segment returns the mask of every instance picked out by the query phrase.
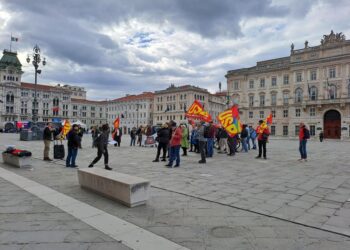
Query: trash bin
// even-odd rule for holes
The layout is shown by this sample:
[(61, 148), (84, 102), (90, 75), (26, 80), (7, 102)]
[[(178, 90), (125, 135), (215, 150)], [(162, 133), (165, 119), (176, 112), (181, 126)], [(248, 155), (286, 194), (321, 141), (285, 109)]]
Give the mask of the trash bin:
[(32, 134), (33, 135), (32, 131), (31, 131), (27, 129), (22, 129), (20, 133), (20, 140), (23, 141), (29, 141), (33, 140)]

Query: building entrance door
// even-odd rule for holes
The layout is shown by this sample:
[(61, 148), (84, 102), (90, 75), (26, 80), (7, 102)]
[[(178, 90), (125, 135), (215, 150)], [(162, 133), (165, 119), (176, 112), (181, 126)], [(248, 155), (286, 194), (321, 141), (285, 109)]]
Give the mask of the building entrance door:
[(339, 112), (335, 110), (330, 110), (326, 112), (324, 116), (324, 138), (333, 139), (340, 139), (341, 133), (341, 116)]

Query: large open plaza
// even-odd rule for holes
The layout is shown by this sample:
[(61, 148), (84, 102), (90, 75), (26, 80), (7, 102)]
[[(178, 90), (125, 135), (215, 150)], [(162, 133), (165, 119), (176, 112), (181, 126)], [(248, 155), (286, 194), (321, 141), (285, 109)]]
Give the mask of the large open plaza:
[[(348, 153), (349, 142), (327, 140), (322, 143), (313, 139), (308, 142), (308, 162), (298, 162), (298, 140), (271, 139), (267, 147), (267, 160), (255, 159), (257, 152), (251, 149), (248, 153), (238, 153), (233, 157), (215, 153), (213, 158), (207, 159), (207, 164), (198, 164), (199, 154), (191, 153), (186, 157), (181, 157), (181, 164), (179, 168), (166, 168), (164, 162), (152, 162), (156, 153), (155, 147), (129, 147), (129, 135), (124, 136), (121, 147), (109, 146), (110, 164), (114, 171), (148, 179), (151, 183), (150, 197), (146, 205), (130, 208), (96, 194), (79, 186), (76, 169), (66, 168), (63, 160), (56, 160), (50, 163), (42, 161), (43, 153), (43, 141), (19, 141), (19, 134), (0, 134), (1, 149), (5, 149), (5, 145), (14, 145), (18, 148), (30, 150), (33, 154), (32, 168), (16, 168), (0, 163), (1, 196), (0, 211), (0, 249), (262, 249), (350, 249), (350, 157)], [(83, 148), (78, 152), (77, 163), (80, 169), (86, 168), (96, 155), (96, 149), (91, 148), (91, 135), (84, 135), (83, 140)], [(54, 199), (50, 200), (50, 192), (57, 197), (73, 198), (81, 212), (76, 214), (73, 205), (68, 209)], [(101, 225), (94, 222), (94, 214), (88, 213), (93, 208), (112, 222)], [(132, 230), (122, 233), (112, 233), (121, 229), (113, 224), (114, 219), (140, 231), (136, 233)], [(148, 248), (148, 241), (161, 242)], [(101, 161), (95, 168), (104, 168)], [(38, 188), (29, 188), (35, 183)]]

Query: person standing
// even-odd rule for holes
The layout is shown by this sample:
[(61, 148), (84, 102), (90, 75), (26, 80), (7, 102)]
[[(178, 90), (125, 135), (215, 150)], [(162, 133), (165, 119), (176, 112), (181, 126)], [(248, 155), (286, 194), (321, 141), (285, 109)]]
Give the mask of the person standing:
[(163, 154), (162, 161), (166, 161), (166, 156), (168, 148), (169, 140), (169, 131), (168, 126), (166, 123), (162, 125), (162, 126), (157, 132), (158, 143), (156, 159), (152, 161), (155, 162), (159, 162), (159, 160), (161, 149), (163, 152)]
[(254, 149), (255, 151), (256, 147), (256, 140), (257, 134), (253, 127), (251, 126), (249, 126), (249, 130), (250, 138), (252, 142), (252, 149)]
[(319, 138), (320, 142), (323, 142), (324, 136), (324, 134), (322, 130), (319, 135)]
[(228, 147), (229, 148), (227, 143), (228, 139), (228, 135), (227, 131), (223, 128), (220, 129), (219, 140), (219, 146), (220, 148), (219, 153), (224, 153), (228, 151)]
[(54, 128), (52, 127), (52, 123), (48, 122), (50, 123), (47, 123), (45, 128), (43, 132), (44, 148), (44, 155), (43, 160), (46, 161), (51, 161), (53, 160), (49, 158), (50, 145), (53, 138)]
[(93, 126), (95, 127), (92, 127), (91, 131), (92, 141), (92, 148), (93, 148), (95, 147), (94, 143), (96, 139), (97, 139), (99, 134), (99, 130), (97, 126)]
[(105, 169), (107, 170), (111, 170), (113, 169), (108, 166), (108, 156), (109, 158), (107, 146), (108, 146), (109, 131), (109, 127), (108, 124), (104, 124), (102, 127), (102, 131), (98, 138), (97, 138), (95, 142), (95, 146), (97, 147), (97, 154), (96, 158), (92, 161), (88, 167), (90, 168), (93, 167), (101, 158), (103, 154), (104, 156), (104, 161)]
[(183, 151), (182, 157), (183, 156), (187, 156), (187, 150), (189, 146), (189, 131), (186, 125), (187, 124), (183, 124), (181, 125), (182, 133), (181, 143), (181, 147)]
[(247, 143), (248, 136), (247, 125), (245, 124), (243, 124), (241, 134), (242, 147), (242, 151), (247, 152), (248, 152), (248, 148)]
[(267, 159), (266, 154), (266, 145), (270, 132), (267, 125), (263, 120), (259, 120), (259, 124), (256, 130), (256, 132), (258, 136), (258, 143), (259, 153), (257, 157), (255, 158), (261, 158), (262, 154), (265, 160)]
[(170, 142), (170, 152), (169, 163), (165, 166), (170, 167), (172, 167), (174, 161), (176, 161), (176, 163), (175, 167), (179, 167), (180, 165), (180, 150), (182, 134), (182, 130), (180, 126), (178, 127), (176, 127), (176, 122), (172, 122), (173, 133), (172, 134)]
[(66, 160), (66, 167), (76, 168), (77, 166), (75, 163), (76, 158), (78, 153), (78, 148), (80, 147), (81, 139), (78, 134), (79, 130), (78, 125), (74, 124), (71, 130), (68, 132), (67, 137), (68, 154)]
[(237, 143), (238, 135), (236, 134), (233, 136), (228, 136), (227, 142), (229, 149), (229, 151), (227, 155), (230, 156), (234, 156), (236, 152)]
[(206, 139), (204, 135), (205, 126), (205, 122), (203, 121), (201, 121), (198, 125), (198, 133), (199, 149), (201, 156), (201, 160), (198, 161), (198, 163), (203, 164), (207, 163), (206, 162), (206, 156), (205, 149), (207, 141), (207, 137)]
[(214, 125), (213, 126), (213, 121), (210, 121), (208, 127), (209, 125), (209, 134), (207, 140), (207, 157), (213, 157), (214, 140), (216, 136), (216, 129)]
[(130, 132), (130, 146), (135, 146), (136, 138), (136, 129), (134, 126)]
[(300, 123), (299, 134), (299, 150), (301, 157), (299, 160), (300, 161), (307, 161), (307, 152), (306, 147), (307, 141), (310, 137), (310, 133), (308, 129), (306, 127), (304, 123)]

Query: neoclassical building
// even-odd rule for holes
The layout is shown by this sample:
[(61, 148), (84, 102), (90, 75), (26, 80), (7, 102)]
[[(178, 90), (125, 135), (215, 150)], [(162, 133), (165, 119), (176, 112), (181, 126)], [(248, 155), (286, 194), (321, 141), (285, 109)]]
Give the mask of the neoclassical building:
[(216, 121), (216, 116), (225, 109), (225, 94), (220, 93), (218, 94), (212, 94), (206, 89), (191, 85), (176, 86), (172, 84), (169, 87), (163, 90), (155, 91), (154, 98), (153, 124), (161, 124), (171, 120), (177, 121), (175, 122), (180, 123), (185, 123), (187, 122), (185, 114), (195, 100), (199, 100), (204, 106), (204, 109), (210, 113), (214, 121)]
[(259, 62), (254, 67), (231, 70), (226, 73), (228, 92), (232, 101), (239, 104), (242, 120), (246, 123), (255, 125), (259, 119), (265, 119), (271, 112), (274, 118), (271, 130), (273, 135), (289, 137), (297, 137), (300, 122), (304, 122), (309, 128), (312, 136), (317, 136), (322, 129), (326, 138), (339, 139), (350, 139), (350, 40), (345, 40), (345, 34), (332, 32), (328, 35), (324, 35), (319, 45), (311, 47), (306, 40), (304, 48), (296, 49), (291, 45), (290, 56)]
[[(23, 73), (21, 64), (15, 52), (4, 50), (2, 58), (0, 60), (0, 128), (3, 128), (5, 124), (14, 125), (16, 122), (31, 121), (33, 116), (33, 112), (36, 112), (39, 122), (57, 121), (58, 122), (68, 118), (73, 121), (80, 120), (89, 127), (93, 125), (100, 125), (107, 122), (107, 102), (103, 101), (92, 101), (86, 99), (86, 92), (84, 88), (77, 86), (54, 84), (50, 85), (46, 84), (37, 84), (22, 82), (21, 77)], [(37, 110), (33, 109), (35, 90), (37, 95)]]
[(153, 117), (153, 110), (154, 94), (151, 92), (144, 92), (137, 95), (127, 95), (123, 97), (108, 101), (108, 123), (112, 126), (116, 118), (120, 117), (120, 128), (122, 128), (124, 134), (129, 133), (132, 128), (141, 126), (152, 125)]

